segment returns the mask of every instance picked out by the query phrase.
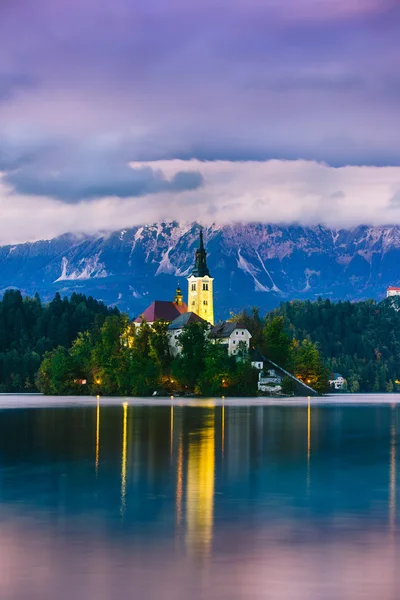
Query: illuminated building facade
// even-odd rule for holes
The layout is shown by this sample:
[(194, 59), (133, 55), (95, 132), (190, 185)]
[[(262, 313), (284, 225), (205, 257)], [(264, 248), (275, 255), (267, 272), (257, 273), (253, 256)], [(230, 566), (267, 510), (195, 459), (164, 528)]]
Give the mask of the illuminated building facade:
[(203, 233), (201, 228), (200, 233), (199, 246), (196, 251), (195, 264), (191, 274), (188, 278), (188, 309), (193, 312), (212, 325), (214, 325), (213, 285), (213, 279), (210, 274), (207, 264), (207, 254), (204, 246)]

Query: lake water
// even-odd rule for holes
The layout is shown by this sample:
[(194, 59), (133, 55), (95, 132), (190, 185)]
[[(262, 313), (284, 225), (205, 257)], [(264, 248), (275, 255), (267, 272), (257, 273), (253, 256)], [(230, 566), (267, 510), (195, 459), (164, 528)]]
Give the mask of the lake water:
[(102, 600), (126, 598), (138, 600), (266, 600), (397, 600), (400, 596), (399, 480), (398, 476), (400, 412), (396, 396), (336, 399), (288, 402), (208, 401), (169, 404), (168, 400), (147, 403), (130, 400), (69, 399), (67, 405), (60, 399), (2, 397), (0, 401), (0, 598), (6, 600)]

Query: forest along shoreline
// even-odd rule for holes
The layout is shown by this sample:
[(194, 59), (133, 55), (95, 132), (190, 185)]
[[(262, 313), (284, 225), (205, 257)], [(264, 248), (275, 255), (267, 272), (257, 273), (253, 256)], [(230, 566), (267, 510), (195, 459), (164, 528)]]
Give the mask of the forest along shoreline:
[[(7, 290), (0, 301), (0, 393), (42, 392), (46, 394), (77, 395), (97, 394), (108, 395), (149, 396), (155, 392), (166, 395), (189, 394), (208, 396), (256, 396), (258, 372), (251, 366), (250, 353), (243, 352), (239, 360), (228, 356), (224, 348), (207, 340), (204, 327), (195, 323), (187, 326), (181, 336), (181, 353), (175, 357), (169, 355), (166, 331), (167, 324), (160, 322), (151, 327), (145, 323), (136, 329), (127, 315), (121, 314), (116, 307), (108, 308), (103, 303), (82, 294), (72, 294), (70, 298), (63, 298), (57, 293), (51, 302), (43, 304), (37, 294), (34, 298), (24, 297), (19, 290)], [(379, 303), (372, 300), (360, 302), (332, 302), (328, 300), (284, 302), (276, 309), (262, 316), (259, 309), (254, 308), (231, 317), (242, 322), (252, 335), (252, 346), (322, 394), (330, 391), (328, 382), (334, 373), (342, 373), (344, 380), (342, 392), (363, 393), (390, 393), (400, 390), (400, 300), (394, 296)], [(130, 343), (120, 343), (127, 335)]]

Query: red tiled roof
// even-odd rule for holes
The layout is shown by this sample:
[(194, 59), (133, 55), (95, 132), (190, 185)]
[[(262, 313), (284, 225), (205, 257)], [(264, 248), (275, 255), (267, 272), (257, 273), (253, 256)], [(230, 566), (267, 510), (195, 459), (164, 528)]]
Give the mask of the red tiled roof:
[(387, 290), (388, 291), (400, 291), (400, 287), (390, 286), (389, 286)]
[(167, 322), (171, 322), (179, 316), (187, 311), (187, 305), (183, 302), (181, 306), (173, 302), (156, 300), (140, 315), (136, 318), (134, 322), (141, 323), (143, 319), (147, 322), (152, 323), (158, 320), (162, 320)]
[(188, 308), (186, 303), (182, 302), (181, 306), (175, 303), (172, 303), (178, 311), (180, 314), (184, 314), (184, 313), (188, 312)]

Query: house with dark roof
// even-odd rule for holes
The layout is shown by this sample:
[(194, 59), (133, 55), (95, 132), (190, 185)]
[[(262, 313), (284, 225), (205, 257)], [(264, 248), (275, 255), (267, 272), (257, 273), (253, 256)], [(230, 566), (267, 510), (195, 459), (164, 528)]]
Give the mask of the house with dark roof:
[(215, 343), (219, 343), (225, 345), (229, 355), (237, 355), (240, 349), (240, 344), (241, 342), (248, 351), (250, 347), (250, 340), (252, 336), (245, 326), (238, 322), (225, 321), (218, 324), (211, 328), (209, 332), (209, 339)]
[(169, 324), (168, 329), (169, 345), (172, 356), (176, 356), (180, 352), (179, 337), (183, 331), (184, 327), (193, 323), (203, 323), (207, 324), (208, 323), (194, 312), (187, 312), (182, 314), (174, 320)]

